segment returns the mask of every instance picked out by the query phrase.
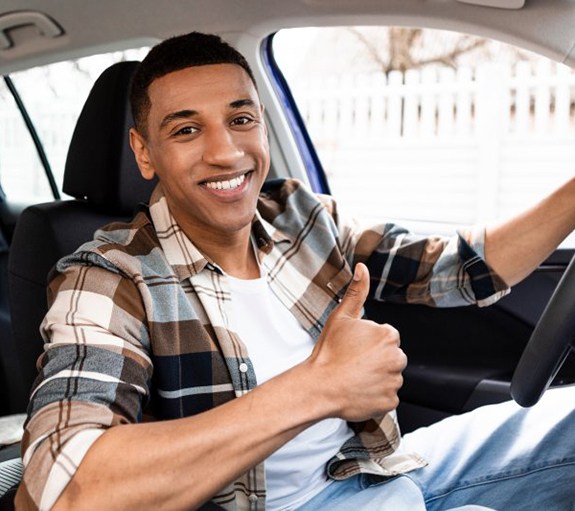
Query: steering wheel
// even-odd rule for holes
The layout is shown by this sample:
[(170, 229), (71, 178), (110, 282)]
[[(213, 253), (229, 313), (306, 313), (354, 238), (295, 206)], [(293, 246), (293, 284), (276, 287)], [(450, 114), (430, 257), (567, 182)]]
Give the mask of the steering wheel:
[(555, 376), (568, 355), (575, 347), (575, 255), (565, 271), (541, 316), (524, 350), (511, 382), (511, 395), (518, 404), (524, 407), (528, 407), (536, 404)]

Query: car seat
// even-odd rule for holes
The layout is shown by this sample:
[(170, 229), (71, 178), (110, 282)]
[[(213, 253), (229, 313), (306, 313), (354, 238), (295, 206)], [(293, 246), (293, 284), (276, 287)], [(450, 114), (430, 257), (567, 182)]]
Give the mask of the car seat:
[[(138, 63), (130, 61), (115, 64), (105, 70), (95, 83), (82, 110), (72, 137), (65, 165), (63, 192), (75, 199), (49, 202), (32, 206), (23, 211), (15, 229), (9, 259), (10, 308), (15, 345), (20, 361), (26, 396), (36, 376), (36, 360), (41, 353), (43, 344), (39, 332), (39, 326), (46, 312), (46, 286), (48, 272), (61, 257), (72, 252), (82, 243), (91, 239), (95, 230), (110, 221), (129, 219), (142, 201), (147, 201), (155, 183), (142, 179), (129, 144), (128, 130), (133, 124), (128, 100), (130, 79)], [(26, 403), (21, 403), (20, 408), (25, 411)]]

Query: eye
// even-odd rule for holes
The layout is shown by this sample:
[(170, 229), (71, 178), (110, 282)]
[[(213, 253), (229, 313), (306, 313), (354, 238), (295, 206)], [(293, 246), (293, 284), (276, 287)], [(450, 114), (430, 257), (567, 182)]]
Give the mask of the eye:
[(243, 115), (234, 118), (231, 123), (232, 126), (247, 126), (255, 122), (255, 121), (252, 117)]
[(192, 126), (184, 126), (173, 133), (174, 136), (183, 136), (196, 134), (199, 130), (196, 128)]

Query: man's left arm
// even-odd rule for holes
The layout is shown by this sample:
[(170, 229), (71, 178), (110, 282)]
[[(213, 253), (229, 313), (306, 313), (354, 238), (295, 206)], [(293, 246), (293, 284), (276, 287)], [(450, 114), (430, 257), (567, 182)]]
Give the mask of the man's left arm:
[(485, 258), (489, 266), (510, 286), (517, 284), (537, 268), (575, 228), (575, 177), (533, 207), (513, 218), (498, 225), (487, 228), (485, 238)]

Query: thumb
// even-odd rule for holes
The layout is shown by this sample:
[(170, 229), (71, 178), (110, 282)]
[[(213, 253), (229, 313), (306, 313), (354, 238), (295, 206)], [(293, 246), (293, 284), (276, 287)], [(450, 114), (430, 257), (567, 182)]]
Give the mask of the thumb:
[(363, 305), (368, 295), (370, 281), (368, 268), (362, 263), (357, 263), (355, 267), (353, 278), (347, 289), (345, 294), (337, 310), (339, 316), (343, 315), (354, 319), (360, 319), (361, 317)]

